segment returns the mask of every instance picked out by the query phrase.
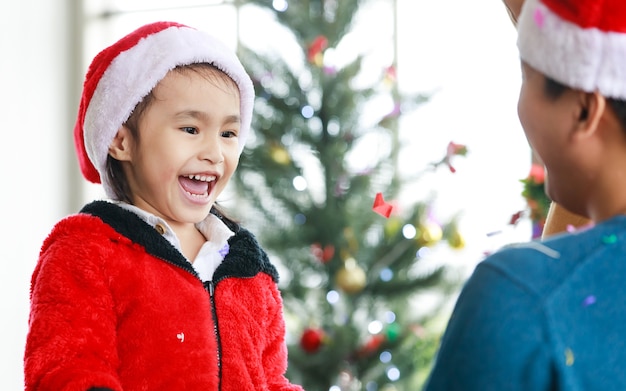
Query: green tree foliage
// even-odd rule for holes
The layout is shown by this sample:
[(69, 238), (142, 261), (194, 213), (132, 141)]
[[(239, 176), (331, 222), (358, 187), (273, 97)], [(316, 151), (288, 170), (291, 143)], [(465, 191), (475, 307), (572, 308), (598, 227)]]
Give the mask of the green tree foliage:
[[(251, 0), (243, 5), (270, 14), (301, 50), (290, 59), (241, 47), (240, 56), (254, 79), (257, 98), (253, 123), (254, 137), (244, 152), (234, 182), (237, 193), (242, 195), (236, 206), (248, 221), (256, 221), (258, 237), (273, 259), (281, 265), (281, 287), (285, 304), (290, 359), (288, 377), (308, 390), (352, 390), (416, 390), (429, 369), (440, 329), (431, 332), (430, 321), (437, 314), (438, 305), (428, 309), (411, 299), (421, 292), (449, 293), (457, 283), (446, 278), (443, 266), (421, 266), (420, 249), (441, 245), (463, 246), (455, 222), (435, 223), (429, 219), (429, 201), (422, 201), (386, 218), (372, 210), (376, 193), (381, 193), (385, 199), (395, 200), (403, 185), (396, 166), (399, 149), (398, 124), (401, 113), (428, 101), (426, 96), (402, 96), (394, 84), (395, 59), (389, 58), (389, 68), (381, 70), (379, 79), (364, 87), (355, 81), (362, 74), (365, 55), (358, 55), (340, 68), (324, 64), (325, 51), (339, 46), (350, 32), (365, 0), (292, 0), (284, 11), (275, 9), (271, 0)], [(386, 95), (396, 102), (396, 109), (368, 126), (363, 119), (371, 100)], [(371, 154), (362, 148), (360, 141), (373, 135), (381, 142), (378, 149)], [(424, 170), (434, 170), (448, 163), (451, 155), (466, 153), (457, 145), (440, 161)], [(357, 158), (367, 161), (367, 169), (357, 168), (350, 162)], [(413, 235), (405, 230), (414, 227)]]

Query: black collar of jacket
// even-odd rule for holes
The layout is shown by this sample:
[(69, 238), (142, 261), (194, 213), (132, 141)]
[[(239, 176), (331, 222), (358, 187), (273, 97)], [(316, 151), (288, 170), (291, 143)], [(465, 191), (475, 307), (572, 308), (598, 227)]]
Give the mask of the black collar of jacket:
[[(144, 247), (147, 253), (188, 270), (193, 274), (198, 275), (191, 265), (175, 247), (137, 215), (110, 202), (104, 201), (94, 201), (84, 206), (79, 212), (97, 217), (116, 231), (136, 243)], [(213, 279), (215, 283), (226, 277), (252, 277), (259, 273), (265, 273), (271, 276), (275, 283), (278, 283), (278, 274), (276, 268), (271, 264), (267, 255), (250, 232), (231, 221), (226, 219), (216, 212), (212, 211), (236, 234), (228, 240), (230, 249), (224, 260), (214, 273)]]

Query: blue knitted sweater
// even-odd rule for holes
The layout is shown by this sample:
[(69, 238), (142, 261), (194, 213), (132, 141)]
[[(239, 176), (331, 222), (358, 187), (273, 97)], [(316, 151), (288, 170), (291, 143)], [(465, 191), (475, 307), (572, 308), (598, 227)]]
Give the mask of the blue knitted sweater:
[(626, 391), (626, 216), (618, 216), (584, 231), (559, 235), (542, 242), (538, 241), (506, 247), (481, 262), (461, 291), (443, 338), (430, 376), (424, 389), (428, 391), (506, 391), (533, 391), (556, 390), (581, 391)]

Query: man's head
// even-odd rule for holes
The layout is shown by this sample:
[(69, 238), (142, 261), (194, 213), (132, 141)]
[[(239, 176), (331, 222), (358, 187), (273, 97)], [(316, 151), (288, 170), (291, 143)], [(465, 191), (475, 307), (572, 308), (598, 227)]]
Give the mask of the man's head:
[(522, 83), (518, 105), (520, 120), (530, 144), (547, 168), (546, 191), (551, 198), (573, 212), (599, 220), (611, 215), (610, 209), (594, 200), (608, 195), (613, 166), (621, 166), (626, 155), (626, 73), (622, 62), (626, 55), (626, 3), (621, 0), (525, 0), (518, 22), (518, 44), (522, 66)]

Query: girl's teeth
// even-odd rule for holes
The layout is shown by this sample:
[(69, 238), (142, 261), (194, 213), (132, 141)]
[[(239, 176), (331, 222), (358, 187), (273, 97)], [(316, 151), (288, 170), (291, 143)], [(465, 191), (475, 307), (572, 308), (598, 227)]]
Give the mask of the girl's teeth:
[(195, 180), (201, 181), (208, 182), (215, 180), (215, 176), (203, 176), (199, 175), (195, 174), (197, 175), (188, 175), (189, 178)]
[(202, 194), (197, 194), (191, 193), (187, 191), (185, 191), (187, 194), (193, 197), (200, 198), (204, 198), (208, 197), (208, 194), (209, 193), (205, 192)]

